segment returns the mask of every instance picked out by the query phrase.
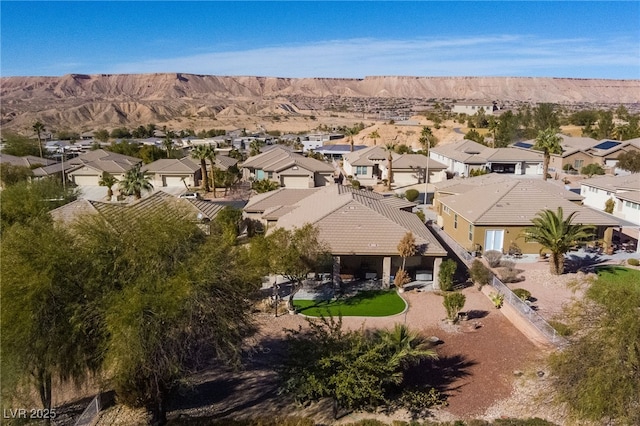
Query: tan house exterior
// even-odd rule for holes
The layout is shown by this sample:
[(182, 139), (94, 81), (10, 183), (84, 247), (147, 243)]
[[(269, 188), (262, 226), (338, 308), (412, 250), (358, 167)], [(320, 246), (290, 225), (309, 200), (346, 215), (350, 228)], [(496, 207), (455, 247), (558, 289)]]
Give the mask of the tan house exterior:
[(397, 249), (398, 243), (408, 231), (414, 234), (421, 253), (408, 259), (406, 268), (413, 279), (431, 281), (437, 286), (437, 276), (442, 259), (446, 257), (447, 253), (412, 210), (415, 204), (395, 197), (386, 197), (370, 191), (356, 190), (351, 187), (339, 185), (333, 185), (311, 190), (294, 190), (285, 188), (252, 198), (244, 209), (246, 217), (256, 218), (269, 227), (266, 232), (279, 227), (290, 229), (310, 223), (318, 227), (321, 239), (329, 246), (334, 259), (334, 279), (338, 280), (345, 275), (361, 278), (380, 278), (384, 285), (389, 285), (402, 262)]
[(249, 158), (241, 165), (244, 180), (262, 180), (267, 179), (278, 183), (281, 187), (294, 188), (311, 188), (333, 184), (335, 171), (334, 167), (324, 162), (294, 153), (284, 147), (276, 145), (270, 149), (255, 156)]
[(119, 180), (123, 179), (126, 172), (143, 161), (140, 159), (99, 149), (97, 150), (89, 151), (69, 160), (68, 164), (73, 166), (66, 175), (67, 179), (79, 186), (98, 186), (103, 173), (107, 172)]
[(459, 244), (470, 251), (482, 251), (495, 250), (507, 253), (514, 243), (523, 254), (538, 254), (542, 248), (539, 244), (525, 241), (523, 233), (537, 213), (544, 209), (557, 210), (560, 206), (566, 216), (576, 211), (575, 222), (596, 226), (596, 239), (610, 238), (611, 233), (604, 235), (607, 229), (619, 226), (620, 221), (611, 216), (580, 205), (582, 197), (553, 183), (532, 179), (496, 178), (489, 175), (469, 179), (463, 179), (436, 189), (436, 200), (434, 206), (438, 214), (437, 219), (439, 226)]

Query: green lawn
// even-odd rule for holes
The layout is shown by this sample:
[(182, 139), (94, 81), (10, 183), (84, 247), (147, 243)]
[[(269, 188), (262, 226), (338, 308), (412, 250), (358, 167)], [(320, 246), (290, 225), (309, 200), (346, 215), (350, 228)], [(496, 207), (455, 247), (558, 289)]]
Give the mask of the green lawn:
[(596, 270), (599, 280), (613, 284), (634, 283), (640, 285), (640, 271), (617, 266), (605, 266), (603, 267), (597, 267)]
[(356, 316), (379, 317), (394, 315), (402, 312), (405, 308), (405, 301), (393, 290), (389, 291), (363, 291), (352, 297), (330, 301), (294, 300), (294, 305), (299, 313), (309, 316), (340, 316)]

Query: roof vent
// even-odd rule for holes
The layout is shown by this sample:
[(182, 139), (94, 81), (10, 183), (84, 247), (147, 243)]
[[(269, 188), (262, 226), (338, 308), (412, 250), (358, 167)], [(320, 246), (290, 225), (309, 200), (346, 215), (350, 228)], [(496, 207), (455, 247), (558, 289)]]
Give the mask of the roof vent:
[(376, 243), (369, 243), (368, 246), (371, 247), (378, 247), (378, 244)]

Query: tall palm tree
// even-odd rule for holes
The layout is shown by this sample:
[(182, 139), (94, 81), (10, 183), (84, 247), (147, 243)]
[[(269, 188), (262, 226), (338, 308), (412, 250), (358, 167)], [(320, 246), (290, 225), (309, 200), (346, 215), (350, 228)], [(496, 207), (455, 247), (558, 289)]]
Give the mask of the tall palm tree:
[(377, 143), (377, 139), (381, 138), (377, 130), (375, 130), (369, 134), (368, 137), (374, 140), (374, 147)]
[(107, 172), (103, 172), (102, 176), (98, 183), (100, 185), (98, 186), (103, 186), (107, 187), (108, 190), (107, 195), (109, 201), (111, 201), (113, 196), (113, 193), (112, 186), (119, 182), (118, 179), (113, 176), (109, 173)]
[(201, 175), (202, 181), (201, 186), (203, 186), (206, 192), (210, 191), (206, 164), (206, 160), (208, 157), (208, 151), (206, 145), (197, 145), (192, 149), (191, 154), (192, 157), (200, 161), (201, 172), (202, 176)]
[(260, 154), (260, 149), (261, 145), (259, 141), (257, 140), (252, 140), (249, 145), (250, 151), (249, 155), (251, 156), (255, 156)]
[(572, 246), (578, 242), (588, 240), (593, 236), (594, 230), (593, 226), (572, 223), (576, 212), (571, 213), (566, 219), (563, 216), (563, 211), (560, 206), (555, 213), (548, 209), (543, 210), (537, 213), (536, 217), (532, 219), (533, 226), (525, 229), (524, 234), (525, 241), (530, 242), (536, 242), (551, 252), (550, 265), (550, 273), (556, 275), (561, 275), (564, 271), (564, 254), (568, 252)]
[(153, 189), (153, 186), (150, 181), (151, 178), (148, 172), (141, 170), (141, 164), (138, 164), (124, 174), (124, 179), (118, 183), (122, 193), (126, 195), (134, 195), (136, 199), (140, 199), (143, 191), (149, 191)]
[[(393, 181), (393, 164), (392, 166), (393, 158), (393, 154), (397, 145), (394, 138), (394, 141), (388, 142), (384, 145), (384, 148), (387, 152), (388, 167), (387, 184), (387, 190), (391, 190), (391, 185)], [(396, 138), (397, 140), (397, 135)]]
[(33, 129), (36, 133), (38, 138), (38, 142), (40, 157), (41, 159), (43, 156), (42, 144), (41, 135), (42, 131), (44, 131), (45, 127), (43, 123), (36, 121), (37, 122), (33, 125)]
[(172, 158), (174, 143), (172, 139), (168, 133), (162, 141), (162, 144), (165, 149), (167, 153), (167, 158)]
[(488, 130), (492, 135), (492, 148), (495, 148), (496, 133), (499, 127), (499, 121), (493, 116), (489, 116), (488, 123)]
[(430, 127), (426, 126), (423, 126), (419, 140), (419, 141), (423, 148), (427, 152), (427, 156), (429, 156), (429, 149), (433, 147), (437, 144), (437, 140), (432, 131)]
[(543, 180), (547, 180), (548, 171), (551, 154), (561, 154), (563, 150), (560, 144), (563, 139), (557, 134), (558, 130), (555, 128), (548, 128), (539, 132), (534, 144), (533, 149), (543, 152)]
[(214, 147), (210, 145), (206, 145), (206, 149), (205, 150), (206, 154), (206, 158), (210, 161), (211, 179), (211, 186), (213, 191), (213, 195), (215, 199), (216, 183), (215, 166), (216, 156), (216, 152)]
[(348, 138), (350, 146), (350, 152), (354, 152), (354, 143), (353, 136), (357, 134), (360, 131), (355, 127), (351, 127), (353, 128), (348, 128), (345, 130), (345, 134)]

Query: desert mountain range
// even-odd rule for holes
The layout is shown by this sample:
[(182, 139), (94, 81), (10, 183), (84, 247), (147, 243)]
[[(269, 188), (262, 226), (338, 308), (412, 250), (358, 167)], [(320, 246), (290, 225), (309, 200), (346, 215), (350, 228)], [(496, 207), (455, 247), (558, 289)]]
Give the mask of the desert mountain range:
[(256, 125), (261, 118), (278, 116), (277, 121), (322, 115), (326, 111), (355, 113), (352, 118), (379, 117), (381, 112), (414, 111), (417, 106), (426, 107), (430, 101), (439, 100), (457, 101), (492, 100), (507, 104), (519, 102), (540, 103), (610, 105), (640, 104), (640, 80), (625, 80), (501, 77), (367, 77), (363, 79), (244, 77), (166, 73), (162, 74), (67, 75), (60, 77), (5, 77), (0, 79), (1, 123), (3, 129), (22, 131), (30, 128), (37, 119), (52, 128), (85, 131), (99, 128), (132, 127), (153, 123), (177, 129), (190, 128), (237, 128), (243, 126), (243, 117), (257, 117)]

